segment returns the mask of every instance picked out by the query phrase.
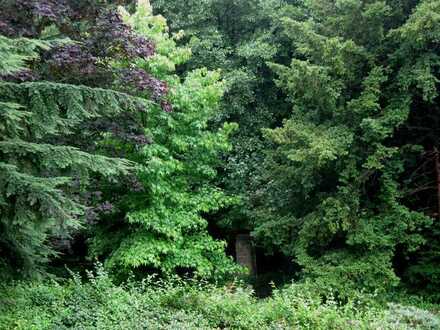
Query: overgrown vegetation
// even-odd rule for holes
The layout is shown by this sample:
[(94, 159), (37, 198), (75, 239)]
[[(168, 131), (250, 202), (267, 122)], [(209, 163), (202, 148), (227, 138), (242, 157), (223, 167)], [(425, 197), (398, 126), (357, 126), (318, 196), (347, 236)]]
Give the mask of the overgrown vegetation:
[[(440, 319), (434, 313), (414, 307), (394, 304), (378, 303), (367, 296), (361, 296), (351, 299), (342, 306), (330, 296), (323, 300), (321, 296), (305, 285), (295, 285), (283, 290), (276, 290), (272, 297), (261, 300), (255, 299), (251, 290), (236, 283), (220, 288), (212, 285), (191, 281), (175, 280), (161, 281), (149, 277), (140, 282), (130, 282), (123, 286), (115, 286), (105, 272), (98, 268), (97, 274), (89, 273), (86, 283), (76, 276), (61, 285), (56, 282), (33, 284), (19, 284), (2, 292), (2, 304), (0, 308), (0, 323), (6, 329), (194, 329), (365, 329), (439, 329)], [(434, 307), (426, 303), (418, 302), (425, 309)]]
[[(0, 329), (117, 328), (152, 329), (440, 329), (438, 314), (440, 299), (440, 121), (439, 93), (440, 73), (440, 2), (436, 0), (154, 0), (123, 1), (65, 0), (0, 0), (0, 283)], [(280, 274), (282, 288), (274, 290), (269, 298), (257, 299), (248, 287), (255, 279), (243, 277), (245, 270), (234, 262), (232, 252), (237, 234), (249, 233), (257, 250), (257, 280), (281, 282), (272, 274)], [(102, 262), (94, 276), (90, 271), (96, 261)], [(68, 275), (68, 267), (83, 275)]]
[(344, 295), (357, 288), (386, 291), (402, 283), (436, 295), (438, 262), (439, 168), (438, 146), (439, 20), (439, 1), (252, 1), (204, 1), (197, 10), (180, 2), (155, 0), (159, 9), (170, 18), (172, 28), (188, 30), (196, 59), (188, 65), (214, 65), (224, 70), (228, 87), (220, 120), (232, 120), (239, 123), (240, 130), (233, 138), (233, 151), (227, 157), (223, 181), (228, 190), (242, 197), (242, 204), (219, 219), (229, 232), (241, 227), (250, 230), (265, 253), (281, 253), (291, 259), (302, 276), (322, 283), (322, 290), (331, 288)]

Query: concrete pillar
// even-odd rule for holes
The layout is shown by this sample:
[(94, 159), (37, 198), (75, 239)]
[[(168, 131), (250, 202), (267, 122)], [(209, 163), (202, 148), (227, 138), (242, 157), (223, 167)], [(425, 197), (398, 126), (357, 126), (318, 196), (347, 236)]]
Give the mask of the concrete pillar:
[(255, 250), (253, 245), (251, 236), (248, 234), (238, 234), (236, 238), (236, 242), (235, 246), (236, 250), (236, 260), (239, 265), (246, 267), (249, 271), (249, 275), (254, 276), (256, 275), (256, 263)]

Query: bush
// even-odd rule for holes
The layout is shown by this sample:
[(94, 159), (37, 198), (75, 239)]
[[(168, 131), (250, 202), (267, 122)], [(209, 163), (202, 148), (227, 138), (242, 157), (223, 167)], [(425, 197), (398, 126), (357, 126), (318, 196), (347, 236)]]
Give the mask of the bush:
[(98, 268), (96, 274), (89, 273), (87, 281), (83, 281), (77, 275), (64, 283), (52, 281), (41, 283), (17, 283), (1, 290), (0, 315), (0, 329), (7, 329), (252, 329), (414, 329), (440, 329), (440, 322), (437, 316), (422, 309), (394, 304), (388, 306), (374, 302), (370, 297), (359, 296), (342, 305), (328, 295), (324, 298), (318, 293), (306, 285), (295, 284), (274, 292), (272, 297), (258, 300), (250, 289), (239, 283), (232, 283), (224, 288), (189, 280), (173, 279), (165, 281), (151, 277), (141, 282), (130, 282), (120, 286), (114, 285), (107, 274)]
[(436, 316), (429, 312), (412, 306), (404, 306), (397, 304), (389, 304), (390, 312), (388, 313), (387, 320), (388, 323), (394, 323), (397, 328), (424, 329), (440, 329), (440, 319)]
[[(89, 279), (85, 282), (81, 281), (77, 276), (62, 285), (55, 282), (37, 283), (20, 283), (8, 288), (3, 288), (1, 296), (7, 297), (0, 306), (0, 329), (157, 329), (199, 329), (208, 328), (203, 319), (199, 316), (188, 312), (162, 308), (157, 294), (153, 296), (143, 289), (126, 286), (115, 286), (106, 274), (99, 271), (97, 275), (89, 274)], [(154, 288), (149, 288), (149, 292), (154, 292)]]

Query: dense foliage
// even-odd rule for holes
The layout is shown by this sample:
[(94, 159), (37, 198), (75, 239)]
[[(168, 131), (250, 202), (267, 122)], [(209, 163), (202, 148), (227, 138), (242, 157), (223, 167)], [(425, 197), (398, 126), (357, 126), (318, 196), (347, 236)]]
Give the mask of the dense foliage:
[[(128, 157), (138, 164), (139, 190), (121, 198), (111, 219), (103, 218), (93, 230), (91, 252), (93, 256), (108, 255), (106, 264), (117, 273), (135, 272), (144, 274), (150, 270), (158, 270), (166, 276), (178, 272), (193, 272), (197, 277), (222, 279), (226, 275), (238, 271), (230, 259), (225, 256), (223, 242), (214, 240), (207, 232), (207, 222), (203, 215), (220, 209), (233, 202), (235, 198), (226, 196), (212, 181), (217, 176), (218, 154), (229, 149), (228, 136), (235, 126), (226, 123), (217, 131), (207, 130), (207, 122), (217, 108), (223, 89), (218, 72), (201, 69), (190, 71), (182, 81), (174, 72), (176, 66), (186, 61), (190, 56), (190, 49), (176, 46), (175, 41), (168, 33), (165, 19), (160, 16), (153, 16), (149, 2), (140, 2), (133, 16), (124, 11), (125, 20), (141, 35), (154, 41), (157, 51), (154, 56), (131, 63), (119, 63), (127, 69), (152, 72), (163, 80), (169, 90), (167, 101), (172, 109), (165, 113), (160, 107), (153, 107), (144, 128), (147, 136), (151, 138), (152, 144), (137, 150), (128, 151)], [(144, 90), (138, 87), (140, 97)], [(108, 191), (109, 195), (115, 195), (115, 191)]]
[[(132, 283), (122, 286), (115, 286), (106, 273), (99, 269), (96, 275), (89, 273), (87, 282), (83, 282), (76, 276), (62, 284), (55, 282), (48, 283), (20, 284), (1, 291), (2, 299), (0, 306), (0, 328), (5, 329), (154, 329), (241, 329), (245, 330), (264, 329), (357, 329), (409, 329), (432, 330), (440, 328), (440, 318), (433, 313), (438, 311), (434, 305), (413, 299), (400, 304), (374, 302), (364, 297), (354, 298), (342, 307), (332, 297), (324, 301), (314, 292), (304, 287), (293, 286), (286, 290), (277, 290), (271, 298), (257, 300), (249, 289), (235, 284), (224, 288), (220, 288), (210, 285), (178, 280), (164, 282), (149, 278), (140, 283)], [(415, 304), (420, 307), (408, 307), (407, 303)]]
[[(173, 0), (18, 0), (0, 0), (0, 282), (6, 283), (0, 292), (0, 328), (183, 328), (235, 328), (241, 329), (316, 328), (439, 328), (437, 317), (425, 311), (398, 305), (384, 306), (385, 301), (402, 301), (409, 292), (440, 303), (440, 1), (434, 0)], [(245, 271), (233, 262), (235, 238), (250, 234), (257, 250), (257, 280), (278, 281), (275, 272), (296, 282), (260, 301), (232, 281)], [(83, 283), (79, 274), (72, 280), (61, 280), (69, 267), (85, 275), (97, 259), (104, 267)], [(212, 283), (230, 283), (224, 288), (216, 288)], [(189, 279), (168, 282), (174, 276)], [(43, 282), (16, 282), (38, 278)], [(57, 282), (43, 281), (57, 276)]]
[[(436, 106), (437, 93), (438, 59), (434, 45), (439, 36), (438, 23), (438, 2), (422, 1), (410, 14), (401, 2), (395, 5), (372, 1), (363, 5), (343, 4), (338, 8), (330, 8), (323, 2), (315, 1), (306, 7), (307, 15), (299, 19), (285, 18), (285, 33), (291, 38), (295, 55), (290, 66), (270, 65), (278, 75), (277, 85), (284, 89), (293, 105), (293, 113), (280, 128), (264, 130), (265, 136), (275, 146), (267, 155), (262, 176), (265, 187), (258, 199), (255, 232), (266, 240), (281, 233), (278, 239), (284, 252), (293, 255), (309, 278), (322, 278), (323, 284), (339, 287), (341, 294), (348, 286), (385, 290), (397, 282), (393, 262), (401, 258), (415, 258), (411, 261), (422, 262), (414, 253), (422, 247), (430, 249), (432, 234), (439, 224), (433, 219), (438, 210), (439, 191), (435, 170), (422, 174), (431, 176), (435, 183), (429, 192), (435, 195), (432, 204), (413, 203), (415, 199), (421, 198), (427, 188), (414, 173), (425, 154), (437, 152), (438, 137), (431, 134), (432, 124), (437, 118), (426, 120), (426, 112)], [(423, 276), (429, 283), (437, 277), (427, 268), (425, 275), (420, 268), (417, 276)], [(424, 136), (403, 133), (413, 129), (425, 131)], [(439, 267), (436, 258), (429, 260), (429, 268)], [(419, 40), (414, 44), (414, 29)]]
[[(148, 102), (111, 89), (103, 89), (46, 80), (39, 78), (38, 50), (49, 51), (51, 46), (65, 48), (65, 42), (54, 40), (48, 41), (21, 37), (11, 38), (1, 36), (0, 45), (2, 52), (1, 62), (0, 103), (2, 121), (0, 143), (0, 208), (1, 212), (0, 223), (1, 230), (0, 239), (0, 265), (16, 273), (36, 272), (39, 264), (55, 254), (51, 238), (62, 239), (68, 236), (71, 229), (77, 229), (81, 224), (80, 219), (84, 212), (85, 201), (81, 200), (81, 191), (94, 176), (113, 180), (128, 174), (133, 165), (126, 160), (113, 158), (93, 152), (94, 145), (100, 141), (99, 132), (85, 123), (92, 123), (97, 120), (108, 120), (129, 112), (136, 116), (137, 112), (147, 110)], [(26, 66), (31, 61), (36, 62), (34, 70)], [(93, 142), (89, 137), (98, 133)]]
[[(105, 258), (107, 266), (123, 276), (132, 271), (159, 271), (168, 275), (176, 271), (191, 272), (198, 276), (221, 278), (238, 270), (224, 252), (224, 243), (213, 239), (207, 232), (207, 223), (202, 215), (230, 204), (234, 201), (211, 183), (216, 174), (217, 154), (229, 149), (228, 136), (235, 126), (226, 124), (216, 132), (207, 131), (207, 122), (216, 109), (223, 92), (219, 74), (202, 69), (191, 71), (183, 81), (174, 73), (176, 66), (190, 59), (191, 49), (176, 46), (174, 38), (168, 35), (166, 20), (154, 15), (148, 2), (140, 1), (132, 16), (123, 7), (51, 2), (43, 6), (29, 1), (5, 4), (9, 15), (2, 18), (11, 29), (7, 31), (11, 38), (4, 37), (6, 56), (2, 63), (4, 80), (2, 98), (10, 113), (8, 119), (11, 123), (6, 129), (14, 134), (2, 143), (2, 151), (8, 166), (3, 190), (8, 203), (5, 209), (3, 242), (7, 253), (5, 263), (11, 263), (14, 254), (22, 255), (13, 267), (36, 273), (32, 263), (43, 261), (55, 253), (52, 240), (64, 242), (67, 252), (72, 249), (68, 237), (73, 228), (78, 240), (78, 229), (86, 218), (85, 233), (89, 235), (90, 249), (89, 256)], [(21, 173), (15, 173), (16, 152), (41, 157), (36, 164), (29, 164), (29, 158), (23, 159), (22, 172), (26, 166), (35, 177), (21, 184)], [(30, 132), (29, 145), (18, 140), (17, 131)], [(25, 29), (20, 22), (29, 18), (36, 28)], [(31, 118), (26, 128), (12, 123)], [(31, 18), (20, 15), (25, 8), (29, 9)], [(39, 61), (36, 46), (45, 50)], [(35, 212), (23, 207), (27, 202), (35, 207)], [(29, 35), (35, 39), (16, 39), (22, 35)], [(21, 46), (22, 40), (29, 40), (29, 46)], [(83, 25), (73, 24), (78, 18)]]
[(243, 204), (233, 212), (225, 215), (222, 220), (231, 229), (248, 228), (267, 253), (280, 252), (290, 257), (303, 276), (318, 281), (324, 289), (332, 287), (344, 294), (355, 288), (387, 290), (402, 279), (409, 285), (436, 291), (439, 265), (438, 253), (439, 175), (438, 145), (439, 9), (436, 1), (205, 1), (195, 10), (177, 1), (154, 1), (158, 8), (171, 18), (171, 26), (176, 29), (184, 28), (191, 33), (195, 60), (191, 65), (213, 65), (223, 67), (229, 88), (223, 101), (223, 114), (219, 121), (234, 119), (240, 124), (240, 130), (233, 140), (233, 151), (226, 159), (224, 181), (228, 190), (242, 195)]

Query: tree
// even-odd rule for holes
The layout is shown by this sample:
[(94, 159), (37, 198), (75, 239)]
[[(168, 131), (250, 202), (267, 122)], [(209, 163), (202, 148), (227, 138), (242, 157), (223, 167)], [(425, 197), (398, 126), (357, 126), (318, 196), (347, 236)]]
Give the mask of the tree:
[(218, 224), (224, 228), (225, 237), (242, 230), (250, 230), (251, 207), (249, 200), (259, 187), (255, 179), (260, 170), (264, 157), (264, 151), (268, 146), (261, 133), (261, 128), (278, 126), (289, 113), (288, 104), (284, 101), (283, 92), (274, 85), (275, 74), (267, 66), (266, 61), (288, 62), (290, 49), (285, 36), (281, 32), (280, 17), (297, 14), (296, 6), (288, 5), (288, 1), (277, 0), (265, 1), (246, 0), (238, 1), (225, 1), (213, 0), (188, 2), (154, 0), (153, 4), (155, 9), (169, 19), (172, 32), (184, 29), (186, 33), (182, 41), (188, 41), (191, 46), (193, 53), (191, 60), (186, 63), (186, 68), (205, 66), (211, 69), (221, 68), (222, 76), (225, 81), (225, 94), (221, 102), (221, 109), (210, 121), (210, 127), (217, 127), (228, 121), (238, 123), (239, 128), (231, 138), (232, 151), (225, 155), (220, 177), (221, 184), (228, 192), (241, 196), (241, 203), (235, 207), (218, 215)]
[[(49, 241), (50, 236), (68, 235), (70, 229), (78, 228), (80, 224), (79, 218), (84, 212), (84, 206), (69, 193), (74, 176), (81, 177), (81, 185), (86, 185), (91, 173), (100, 174), (110, 178), (126, 174), (132, 166), (128, 161), (91, 154), (74, 147), (51, 141), (73, 134), (81, 122), (99, 117), (116, 115), (123, 111), (134, 110), (147, 104), (142, 100), (130, 99), (127, 95), (110, 91), (70, 85), (45, 82), (33, 82), (20, 84), (2, 81), (0, 85), (1, 115), (2, 119), (0, 148), (1, 162), (0, 188), (1, 196), (1, 249), (9, 263), (13, 263), (17, 272), (35, 270), (34, 267), (54, 254)], [(22, 43), (32, 48), (45, 43), (24, 39), (15, 40), (2, 37), (1, 42), (13, 52), (16, 44)], [(24, 60), (36, 54), (23, 55), (18, 48), (16, 54), (12, 53), (10, 59)], [(13, 73), (8, 65), (9, 70), (1, 73)], [(18, 65), (13, 71), (24, 68)]]
[[(134, 171), (133, 162), (102, 152), (102, 146), (109, 137), (134, 144), (125, 130), (126, 122), (139, 123), (152, 102), (111, 88), (114, 73), (108, 63), (109, 57), (130, 58), (136, 46), (136, 56), (150, 56), (153, 51), (151, 43), (134, 35), (125, 25), (108, 11), (94, 12), (89, 16), (81, 12), (87, 20), (95, 20), (99, 23), (84, 40), (80, 31), (71, 32), (62, 24), (78, 15), (76, 4), (52, 2), (42, 4), (31, 1), (5, 2), (0, 18), (1, 23), (9, 37), (0, 36), (0, 119), (0, 267), (8, 269), (2, 274), (25, 275), (36, 275), (43, 270), (42, 265), (57, 254), (56, 242), (67, 237), (84, 224), (84, 216), (90, 205), (85, 191), (100, 180), (114, 182)], [(119, 118), (125, 118), (116, 127), (105, 125)], [(101, 29), (107, 25), (113, 28), (109, 34)], [(66, 40), (66, 36), (78, 37), (76, 42)], [(88, 51), (83, 48), (83, 43), (88, 43)], [(105, 48), (109, 53), (96, 52)]]
[[(287, 18), (283, 20), (286, 34), (292, 41), (293, 60), (289, 66), (274, 64), (270, 65), (278, 76), (277, 85), (285, 90), (292, 105), (292, 115), (278, 128), (264, 130), (265, 137), (273, 146), (268, 150), (260, 183), (261, 190), (254, 197), (255, 212), (254, 233), (268, 246), (276, 246), (300, 265), (306, 278), (311, 279), (323, 290), (333, 288), (342, 298), (355, 289), (386, 290), (398, 283), (396, 272), (403, 272), (396, 265), (423, 246), (429, 249), (433, 242), (423, 232), (429, 228), (436, 228), (429, 213), (410, 201), (415, 197), (409, 194), (415, 183), (411, 174), (424, 149), (432, 150), (433, 146), (421, 141), (419, 136), (402, 134), (425, 116), (429, 108), (436, 107), (438, 76), (438, 5), (431, 1), (422, 1), (414, 8), (413, 2), (353, 1), (334, 4), (327, 1), (307, 2), (303, 18)], [(423, 137), (429, 137), (435, 129), (423, 119)]]
[[(182, 33), (170, 37), (165, 19), (161, 16), (153, 16), (149, 1), (139, 1), (136, 12), (132, 15), (121, 9), (124, 18), (136, 32), (155, 42), (157, 53), (150, 58), (137, 60), (133, 63), (121, 62), (115, 65), (140, 73), (151, 72), (165, 81), (168, 95), (161, 103), (166, 104), (165, 111), (159, 107), (152, 108), (144, 130), (154, 144), (132, 151), (130, 158), (138, 163), (138, 179), (140, 184), (138, 192), (129, 193), (119, 202), (113, 215), (100, 221), (91, 235), (91, 255), (106, 257), (106, 266), (116, 274), (124, 276), (131, 272), (142, 275), (149, 271), (159, 272), (163, 275), (188, 272), (198, 277), (219, 279), (238, 270), (225, 254), (225, 243), (212, 238), (207, 229), (208, 223), (204, 215), (230, 205), (235, 200), (213, 184), (217, 171), (219, 153), (230, 149), (228, 137), (236, 125), (226, 124), (217, 131), (209, 130), (207, 124), (217, 109), (224, 88), (219, 73), (200, 69), (188, 72), (184, 80), (175, 74), (176, 67), (189, 59), (191, 49), (176, 46), (176, 40)], [(132, 88), (142, 97), (149, 96), (138, 83), (133, 82)]]

